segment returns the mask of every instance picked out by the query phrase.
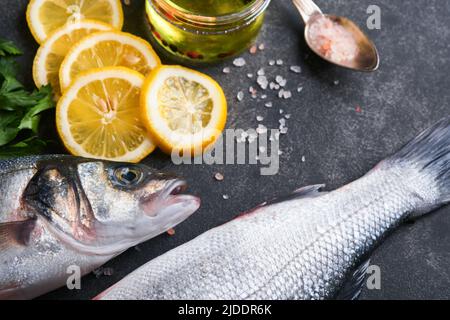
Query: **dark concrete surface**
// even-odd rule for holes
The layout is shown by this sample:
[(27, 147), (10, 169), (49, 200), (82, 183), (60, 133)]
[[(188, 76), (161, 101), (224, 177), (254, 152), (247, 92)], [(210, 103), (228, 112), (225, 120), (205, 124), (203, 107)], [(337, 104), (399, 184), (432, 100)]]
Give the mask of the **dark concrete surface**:
[[(257, 128), (256, 115), (265, 116), (264, 124), (270, 128), (277, 128), (280, 108), (293, 115), (288, 122), (289, 133), (281, 139), (282, 154), (279, 175), (260, 177), (258, 166), (245, 165), (233, 166), (174, 166), (167, 157), (158, 154), (145, 161), (187, 177), (191, 191), (204, 199), (202, 207), (192, 218), (176, 228), (176, 236), (163, 235), (126, 252), (106, 265), (114, 269), (114, 276), (97, 278), (91, 274), (83, 279), (81, 291), (58, 290), (44, 297), (55, 299), (81, 299), (91, 298), (149, 260), (232, 218), (237, 214), (275, 196), (287, 194), (298, 187), (325, 182), (328, 189), (339, 187), (363, 175), (378, 162), (395, 151), (419, 132), (441, 118), (448, 115), (450, 110), (450, 0), (378, 0), (316, 1), (325, 12), (336, 13), (353, 19), (368, 32), (379, 48), (382, 63), (379, 71), (372, 74), (355, 73), (330, 66), (316, 58), (306, 47), (302, 35), (304, 27), (289, 0), (274, 0), (268, 11), (266, 23), (258, 41), (265, 44), (266, 49), (254, 56), (243, 54), (249, 64), (241, 69), (232, 68), (231, 74), (225, 75), (222, 70), (229, 62), (202, 70), (217, 79), (224, 88), (229, 102), (229, 115), (228, 128)], [(450, 299), (450, 208), (444, 208), (412, 224), (405, 225), (392, 235), (374, 254), (372, 263), (381, 267), (382, 287), (379, 291), (364, 290), (361, 299)], [(16, 41), (25, 51), (22, 61), (24, 80), (31, 85), (31, 62), (37, 48), (26, 26), (25, 15), (26, 0), (2, 0), (2, 17), (0, 21), (0, 36)], [(255, 73), (262, 65), (271, 76), (279, 74), (288, 78), (288, 88), (294, 92), (291, 100), (280, 100), (270, 91), (268, 100), (275, 102), (272, 109), (263, 108), (264, 102), (251, 99), (247, 93), (244, 102), (238, 103), (235, 97), (239, 90), (247, 91), (250, 85), (257, 86), (244, 76), (249, 72)], [(131, 7), (126, 8), (126, 25), (125, 30), (144, 35), (143, 0), (133, 0)], [(367, 6), (375, 4), (381, 8), (381, 30), (366, 30)], [(276, 68), (267, 66), (269, 59), (284, 59), (285, 66)], [(288, 71), (289, 65), (301, 65), (304, 71), (299, 76)], [(212, 179), (216, 172), (224, 173), (225, 181), (220, 183)], [(305, 88), (300, 94), (295, 91), (299, 84)], [(230, 194), (230, 200), (224, 200), (222, 194)]]

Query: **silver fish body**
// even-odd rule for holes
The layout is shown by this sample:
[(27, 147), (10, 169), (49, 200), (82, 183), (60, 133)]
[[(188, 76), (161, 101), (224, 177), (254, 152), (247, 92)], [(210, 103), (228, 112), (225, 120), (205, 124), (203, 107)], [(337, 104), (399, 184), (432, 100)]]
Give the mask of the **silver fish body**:
[[(299, 189), (291, 198), (281, 202), (263, 205), (222, 226), (218, 227), (175, 249), (149, 262), (97, 297), (97, 299), (304, 299), (325, 299), (336, 298), (342, 290), (344, 284), (383, 239), (403, 221), (426, 213), (448, 202), (450, 198), (450, 120), (446, 119), (426, 131), (395, 155), (379, 164), (376, 168), (360, 179), (333, 192), (323, 193), (319, 191), (320, 185)], [(355, 287), (352, 294), (356, 295), (359, 288)]]
[(64, 285), (75, 269), (82, 275), (90, 272), (129, 248), (164, 232), (186, 219), (199, 207), (199, 200), (192, 196), (178, 194), (185, 189), (185, 182), (172, 176), (163, 174), (143, 165), (116, 163), (63, 156), (43, 156), (0, 161), (0, 299), (30, 299)]

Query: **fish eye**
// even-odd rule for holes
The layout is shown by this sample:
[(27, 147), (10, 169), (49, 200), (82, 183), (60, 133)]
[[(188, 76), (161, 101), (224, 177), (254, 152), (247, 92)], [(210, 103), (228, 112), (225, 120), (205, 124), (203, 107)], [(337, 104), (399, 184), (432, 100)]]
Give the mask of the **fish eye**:
[(143, 177), (143, 173), (139, 168), (126, 166), (122, 167), (115, 168), (113, 174), (113, 178), (114, 182), (123, 187), (131, 187), (136, 185), (140, 183), (141, 182)]

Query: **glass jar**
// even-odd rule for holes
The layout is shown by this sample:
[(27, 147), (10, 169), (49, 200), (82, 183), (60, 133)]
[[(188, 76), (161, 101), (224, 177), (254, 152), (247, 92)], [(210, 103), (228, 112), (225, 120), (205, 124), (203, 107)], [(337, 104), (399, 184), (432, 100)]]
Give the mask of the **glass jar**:
[(176, 57), (178, 61), (194, 64), (203, 63), (213, 63), (238, 54), (250, 46), (255, 40), (262, 26), (265, 12), (271, 0), (146, 0), (146, 10), (154, 42), (172, 57)]

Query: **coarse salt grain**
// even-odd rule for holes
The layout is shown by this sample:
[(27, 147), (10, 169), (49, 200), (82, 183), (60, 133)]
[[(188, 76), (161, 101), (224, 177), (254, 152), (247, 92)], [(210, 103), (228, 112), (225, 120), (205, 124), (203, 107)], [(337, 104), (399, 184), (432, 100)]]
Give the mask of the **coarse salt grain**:
[(214, 177), (215, 179), (215, 180), (219, 181), (223, 181), (224, 179), (224, 178), (223, 174), (219, 173), (216, 173)]
[(239, 101), (242, 101), (244, 98), (244, 93), (245, 92), (242, 91), (238, 92), (237, 97), (238, 102)]
[(244, 131), (244, 132), (241, 133), (240, 137), (237, 137), (236, 141), (239, 143), (242, 143), (246, 141), (248, 136), (248, 133)]
[(287, 79), (283, 78), (282, 76), (278, 75), (275, 80), (278, 84), (279, 85), (282, 87), (284, 87), (287, 83)]
[(318, 52), (325, 57), (335, 62), (340, 63), (353, 60), (359, 53), (358, 44), (352, 32), (343, 26), (326, 16), (322, 16), (314, 20), (310, 27), (309, 35), (311, 46)]
[(259, 134), (262, 134), (267, 133), (268, 129), (264, 125), (260, 124), (259, 123), (257, 130), (256, 128), (256, 132)]
[(226, 67), (223, 69), (223, 73), (225, 74), (229, 74), (231, 71), (232, 70), (228, 67)]
[(302, 70), (300, 66), (291, 66), (290, 69), (292, 72), (297, 73), (301, 73)]
[(284, 99), (289, 99), (293, 96), (292, 95), (291, 91), (287, 90), (288, 91), (284, 91), (283, 96)]
[(252, 133), (253, 134), (249, 134), (248, 139), (249, 144), (252, 144), (257, 139), (257, 135)]
[(269, 83), (266, 76), (262, 75), (260, 75), (259, 77), (258, 75), (257, 81), (258, 85), (262, 88), (260, 89), (266, 90), (269, 84)]
[(246, 62), (244, 58), (237, 58), (233, 61), (233, 65), (237, 67), (242, 67), (246, 65)]

